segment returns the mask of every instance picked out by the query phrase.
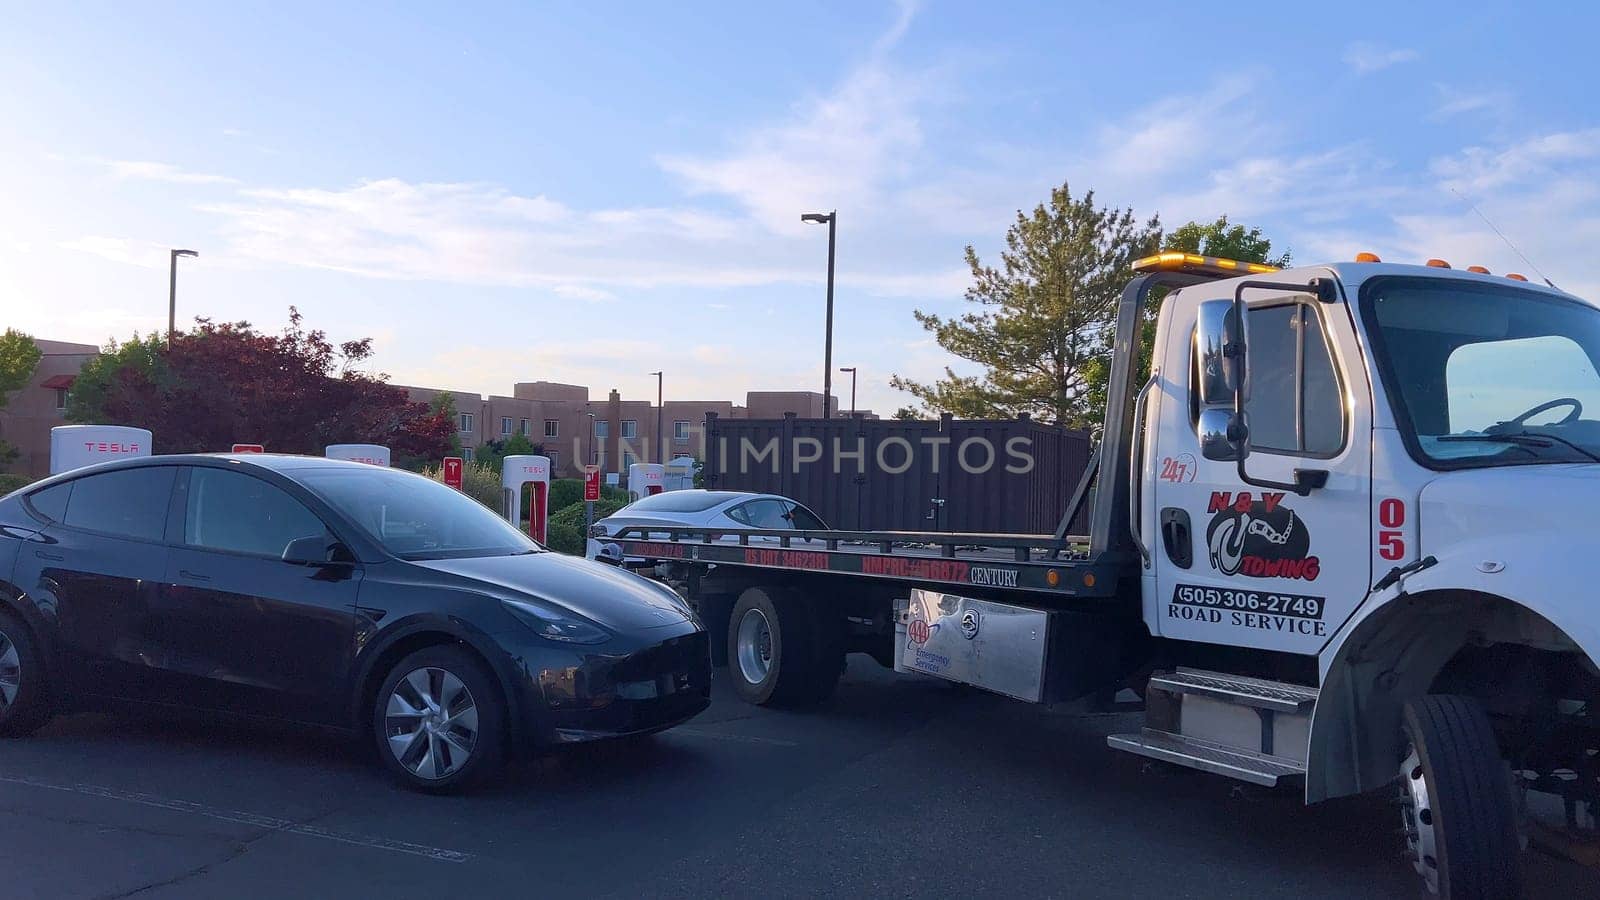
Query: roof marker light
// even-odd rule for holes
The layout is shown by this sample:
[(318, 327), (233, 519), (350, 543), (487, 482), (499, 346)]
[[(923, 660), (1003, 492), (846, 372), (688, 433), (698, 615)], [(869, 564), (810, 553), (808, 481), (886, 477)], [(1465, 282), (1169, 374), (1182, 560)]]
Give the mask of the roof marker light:
[(1360, 252), (1355, 257), (1355, 262), (1360, 263), (1379, 263), (1383, 260), (1376, 254), (1371, 252)]
[(1242, 273), (1263, 274), (1280, 271), (1278, 267), (1262, 264), (1174, 251), (1168, 251), (1136, 260), (1131, 267), (1137, 272), (1168, 271), (1182, 271), (1213, 275), (1230, 275)]
[(1512, 280), (1523, 282), (1528, 282), (1528, 278), (1522, 274), (1516, 273), (1508, 273), (1505, 277)]
[(1481, 274), (1491, 274), (1490, 270), (1483, 266), (1479, 265), (1468, 266), (1466, 271)]
[(1431, 258), (1426, 261), (1425, 266), (1430, 267), (1447, 269), (1451, 268), (1450, 264), (1444, 260), (1436, 258)]

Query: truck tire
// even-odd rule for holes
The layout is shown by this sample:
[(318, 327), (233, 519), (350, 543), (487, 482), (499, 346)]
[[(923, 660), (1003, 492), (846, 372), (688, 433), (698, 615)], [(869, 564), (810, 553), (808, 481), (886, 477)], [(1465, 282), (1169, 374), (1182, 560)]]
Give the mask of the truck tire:
[(1407, 752), (1400, 766), (1400, 803), (1409, 855), (1429, 894), (1452, 900), (1496, 900), (1521, 895), (1521, 854), (1515, 801), (1508, 768), (1502, 760), (1489, 719), (1477, 699), (1462, 696), (1428, 695), (1406, 704), (1403, 721)]
[(756, 705), (805, 706), (823, 701), (832, 694), (843, 667), (842, 630), (826, 626), (817, 606), (790, 589), (766, 586), (746, 588), (733, 607), (728, 626), (728, 657), (731, 680), (741, 698)]

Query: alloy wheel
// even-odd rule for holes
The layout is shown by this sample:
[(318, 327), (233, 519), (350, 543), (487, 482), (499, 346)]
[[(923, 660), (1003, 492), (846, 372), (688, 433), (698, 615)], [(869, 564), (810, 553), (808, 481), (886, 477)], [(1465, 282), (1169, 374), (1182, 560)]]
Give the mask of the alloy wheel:
[(14, 703), (21, 684), (21, 670), (20, 657), (16, 647), (4, 632), (0, 632), (0, 713), (4, 712)]
[(1434, 814), (1424, 772), (1416, 746), (1411, 746), (1401, 766), (1400, 804), (1403, 830), (1409, 855), (1415, 869), (1423, 878), (1430, 893), (1437, 894), (1439, 887), (1439, 878)]
[(736, 648), (737, 661), (742, 675), (750, 685), (760, 684), (766, 679), (771, 668), (772, 656), (772, 641), (770, 625), (762, 610), (752, 608), (745, 612), (739, 623)]
[(478, 710), (472, 694), (459, 678), (447, 670), (435, 666), (416, 669), (396, 684), (386, 702), (385, 717), (386, 744), (400, 765), (417, 777), (431, 781), (445, 778), (461, 770), (471, 759), (478, 735)]

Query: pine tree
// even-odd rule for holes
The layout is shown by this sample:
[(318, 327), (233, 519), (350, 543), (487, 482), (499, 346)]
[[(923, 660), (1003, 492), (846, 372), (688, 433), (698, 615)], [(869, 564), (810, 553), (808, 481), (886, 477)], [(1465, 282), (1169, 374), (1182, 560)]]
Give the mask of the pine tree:
[(1105, 336), (1113, 322), (1118, 298), (1134, 260), (1155, 251), (1161, 234), (1158, 218), (1139, 225), (1131, 210), (1096, 207), (1092, 190), (1076, 200), (1065, 183), (1031, 213), (1020, 212), (1008, 232), (999, 268), (983, 265), (972, 246), (965, 251), (973, 282), (964, 296), (979, 309), (949, 318), (917, 310), (916, 319), (946, 351), (984, 367), (982, 376), (960, 376), (947, 367), (944, 377), (928, 385), (896, 375), (890, 383), (916, 397), (930, 413), (947, 412), (963, 418), (1013, 418), (1025, 412), (1040, 420), (1081, 428), (1098, 420), (1101, 411), (1090, 404), (1091, 376), (1110, 351)]

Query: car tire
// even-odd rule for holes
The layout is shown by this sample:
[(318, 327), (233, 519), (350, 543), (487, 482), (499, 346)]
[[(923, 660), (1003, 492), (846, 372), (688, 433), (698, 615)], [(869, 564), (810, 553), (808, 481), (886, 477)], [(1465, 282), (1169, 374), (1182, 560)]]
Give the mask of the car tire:
[(1400, 767), (1400, 801), (1408, 853), (1429, 894), (1442, 898), (1485, 900), (1521, 897), (1521, 850), (1514, 793), (1508, 768), (1501, 758), (1491, 723), (1478, 700), (1465, 696), (1427, 695), (1405, 705), (1403, 725), (1407, 750)]
[(372, 727), (379, 758), (387, 771), (404, 787), (430, 793), (452, 793), (478, 783), (496, 774), (504, 763), (507, 732), (507, 712), (501, 689), (479, 657), (457, 646), (436, 646), (412, 653), (393, 667), (376, 694), (372, 711)]
[(0, 737), (21, 737), (29, 735), (45, 724), (51, 716), (48, 685), (42, 656), (31, 631), (20, 619), (9, 613), (0, 613)]
[(731, 682), (741, 698), (756, 705), (805, 706), (823, 701), (833, 693), (843, 668), (840, 629), (828, 628), (815, 604), (792, 590), (765, 586), (746, 588), (733, 607), (728, 626), (728, 660)]

